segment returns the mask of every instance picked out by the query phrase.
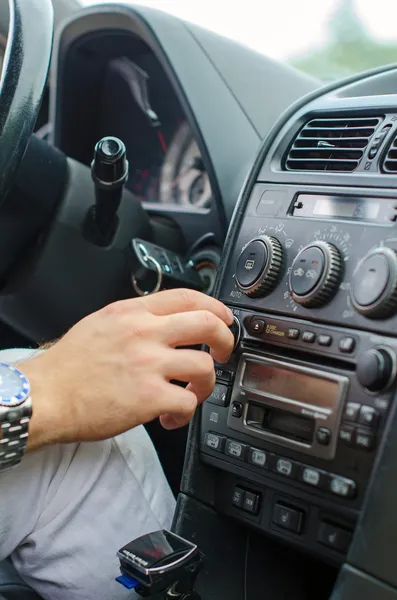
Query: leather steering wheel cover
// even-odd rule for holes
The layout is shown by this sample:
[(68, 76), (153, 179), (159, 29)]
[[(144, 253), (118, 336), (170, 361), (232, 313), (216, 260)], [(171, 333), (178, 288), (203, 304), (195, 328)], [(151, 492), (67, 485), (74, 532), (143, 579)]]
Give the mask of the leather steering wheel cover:
[(25, 152), (36, 122), (46, 84), (51, 59), (54, 27), (53, 10), (51, 0), (9, 0), (10, 16), (8, 39), (0, 82), (0, 204), (2, 203), (13, 181), (16, 171)]

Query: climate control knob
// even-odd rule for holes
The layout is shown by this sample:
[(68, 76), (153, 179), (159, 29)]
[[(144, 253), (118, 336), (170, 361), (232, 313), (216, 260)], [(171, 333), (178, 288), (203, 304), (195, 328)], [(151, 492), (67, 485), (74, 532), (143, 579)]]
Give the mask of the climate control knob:
[(289, 281), (290, 293), (294, 301), (306, 307), (319, 307), (325, 305), (335, 294), (339, 286), (342, 275), (342, 261), (338, 249), (333, 245), (324, 241), (317, 241), (303, 248), (296, 257), (292, 265)]
[(268, 236), (263, 236), (249, 242), (243, 250), (238, 258), (235, 276), (236, 284), (242, 292), (251, 297), (260, 297), (269, 294), (276, 285), (281, 272), (283, 260), (283, 252), (281, 244), (276, 238)]
[(354, 307), (358, 312), (370, 318), (386, 318), (393, 315), (397, 310), (397, 254), (393, 249), (386, 247), (380, 247), (373, 250), (363, 258), (358, 265), (353, 274), (351, 290), (351, 300)]

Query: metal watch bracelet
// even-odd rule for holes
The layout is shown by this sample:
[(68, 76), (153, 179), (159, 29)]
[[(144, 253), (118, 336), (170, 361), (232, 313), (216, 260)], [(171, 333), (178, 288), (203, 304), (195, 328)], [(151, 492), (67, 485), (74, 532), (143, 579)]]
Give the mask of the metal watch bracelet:
[(0, 407), (0, 472), (5, 471), (19, 464), (24, 454), (26, 448), (28, 437), (28, 430), (31, 414), (32, 416), (32, 401), (30, 397), (20, 406), (13, 408), (8, 408)]

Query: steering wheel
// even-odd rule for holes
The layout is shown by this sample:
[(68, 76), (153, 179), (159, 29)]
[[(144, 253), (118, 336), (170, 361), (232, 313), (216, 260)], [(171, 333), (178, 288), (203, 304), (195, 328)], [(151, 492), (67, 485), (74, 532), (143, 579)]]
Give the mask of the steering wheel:
[[(8, 39), (0, 82), (0, 237), (2, 241), (1, 254), (7, 254), (9, 240), (12, 245), (9, 231), (13, 221), (13, 207), (7, 197), (15, 178), (17, 170), (25, 153), (36, 122), (46, 84), (51, 59), (53, 36), (53, 10), (51, 0), (9, 0), (9, 9), (10, 15)], [(4, 274), (7, 264), (4, 260), (0, 266), (0, 277)], [(13, 227), (13, 238), (17, 237), (18, 233)], [(39, 37), (37, 29), (38, 23), (40, 28)]]

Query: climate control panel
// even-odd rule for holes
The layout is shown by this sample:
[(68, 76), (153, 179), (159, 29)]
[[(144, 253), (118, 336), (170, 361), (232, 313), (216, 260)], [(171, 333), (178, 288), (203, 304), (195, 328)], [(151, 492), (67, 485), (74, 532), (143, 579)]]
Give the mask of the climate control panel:
[[(299, 194), (298, 190), (289, 186), (283, 189), (284, 202), (272, 210), (278, 214), (263, 214), (261, 195), (271, 196), (271, 186), (258, 183), (250, 201), (222, 282), (220, 297), (223, 301), (232, 305), (272, 311), (283, 314), (351, 327), (357, 326), (382, 332), (389, 332), (394, 324), (397, 332), (397, 233), (394, 220), (369, 221), (356, 219), (310, 217), (307, 212), (297, 210), (296, 197), (312, 198), (310, 194)], [(383, 212), (388, 204), (395, 204), (395, 200), (379, 198)], [(332, 204), (334, 196), (323, 196)], [(357, 207), (357, 197), (352, 197), (351, 201)], [(327, 214), (332, 214), (332, 205)], [(350, 200), (344, 196), (344, 203)]]

